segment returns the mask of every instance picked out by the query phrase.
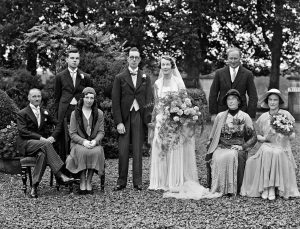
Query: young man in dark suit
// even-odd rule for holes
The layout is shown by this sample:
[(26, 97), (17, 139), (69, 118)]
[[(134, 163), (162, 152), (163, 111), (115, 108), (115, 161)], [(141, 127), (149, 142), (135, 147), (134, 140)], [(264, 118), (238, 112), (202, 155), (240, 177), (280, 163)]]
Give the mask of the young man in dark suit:
[[(248, 113), (251, 118), (254, 119), (256, 115), (257, 104), (258, 100), (257, 91), (254, 82), (254, 78), (252, 72), (245, 68), (241, 64), (241, 52), (237, 47), (232, 47), (227, 50), (227, 62), (228, 66), (222, 68), (217, 70), (212, 84), (210, 89), (209, 100), (209, 110), (211, 117), (212, 122), (214, 122), (216, 115), (220, 112), (227, 110), (227, 106), (222, 101), (227, 92), (231, 89), (235, 89), (239, 91), (241, 98), (243, 104), (241, 108), (244, 112)], [(237, 188), (237, 193), (240, 193), (240, 188), (242, 184), (245, 166), (248, 154), (246, 151), (242, 154), (238, 154)], [(207, 167), (207, 181), (209, 188), (211, 183), (211, 168), (210, 163), (206, 163)], [(246, 93), (249, 99), (247, 104)], [(206, 158), (207, 162), (210, 158)]]
[(33, 172), (33, 187), (31, 188), (30, 197), (37, 198), (37, 189), (46, 168), (47, 162), (54, 173), (62, 182), (67, 183), (71, 182), (74, 179), (66, 177), (61, 171), (61, 169), (64, 164), (57, 153), (55, 151), (52, 144), (56, 141), (59, 131), (60, 133), (59, 125), (55, 130), (50, 137), (46, 136), (47, 129), (46, 128), (48, 123), (53, 124), (55, 123), (46, 110), (40, 108), (41, 100), (42, 98), (40, 89), (31, 89), (28, 95), (28, 99), (31, 103), (26, 107), (17, 113), (17, 122), (19, 134), (17, 142), (18, 144), (18, 149), (21, 155), (26, 156), (34, 156), (37, 158), (35, 166)]
[(72, 48), (67, 51), (67, 55), (66, 60), (68, 67), (64, 70), (57, 74), (55, 78), (55, 97), (55, 107), (57, 118), (59, 122), (62, 127), (62, 131), (59, 144), (60, 152), (62, 159), (65, 160), (68, 153), (69, 155), (69, 136), (67, 127), (69, 123), (71, 114), (77, 104), (82, 92), (85, 87), (91, 87), (92, 83), (89, 75), (85, 73), (78, 68), (80, 61), (80, 57), (79, 50), (75, 48)]
[(148, 105), (152, 102), (152, 91), (150, 78), (144, 74), (138, 67), (141, 59), (139, 50), (136, 48), (130, 48), (129, 55), (127, 60), (129, 65), (126, 69), (115, 77), (112, 93), (112, 108), (114, 120), (119, 134), (119, 177), (117, 183), (117, 185), (114, 190), (116, 191), (124, 189), (127, 184), (129, 157), (129, 145), (132, 144), (133, 162), (133, 185), (136, 190), (142, 190), (142, 147), (144, 142), (147, 125), (151, 120), (151, 111)]

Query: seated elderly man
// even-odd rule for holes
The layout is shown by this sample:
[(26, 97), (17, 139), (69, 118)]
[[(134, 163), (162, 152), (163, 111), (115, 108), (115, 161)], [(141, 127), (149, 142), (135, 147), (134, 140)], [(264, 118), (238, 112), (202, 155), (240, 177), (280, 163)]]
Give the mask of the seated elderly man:
[(70, 183), (73, 179), (68, 177), (61, 172), (61, 169), (64, 163), (63, 162), (55, 151), (52, 144), (56, 139), (60, 131), (60, 127), (58, 125), (57, 127), (50, 137), (46, 136), (46, 126), (49, 122), (54, 124), (53, 119), (49, 116), (48, 112), (40, 108), (41, 101), (42, 97), (40, 89), (31, 89), (28, 95), (28, 99), (30, 103), (27, 107), (18, 112), (17, 117), (17, 121), (19, 136), (17, 141), (18, 145), (18, 149), (21, 155), (28, 156), (34, 156), (37, 158), (35, 166), (33, 172), (33, 185), (30, 192), (30, 198), (37, 198), (37, 189), (46, 168), (47, 162), (50, 167), (58, 179), (65, 183)]

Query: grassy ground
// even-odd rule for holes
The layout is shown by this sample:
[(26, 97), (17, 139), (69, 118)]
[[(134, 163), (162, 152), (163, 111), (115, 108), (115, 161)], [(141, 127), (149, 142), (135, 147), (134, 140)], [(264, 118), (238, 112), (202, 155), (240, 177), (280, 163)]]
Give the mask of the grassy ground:
[[(144, 158), (143, 191), (134, 191), (132, 187), (131, 170), (127, 190), (120, 192), (111, 192), (117, 178), (117, 160), (106, 160), (106, 167), (107, 179), (105, 193), (99, 192), (99, 178), (94, 176), (94, 186), (96, 190), (94, 195), (79, 196), (77, 193), (68, 195), (68, 189), (57, 190), (53, 187), (49, 187), (49, 170), (45, 175), (40, 190), (38, 199), (30, 199), (23, 194), (21, 190), (22, 185), (20, 177), (0, 174), (0, 228), (300, 228), (300, 199), (286, 200), (279, 198), (274, 201), (264, 201), (260, 198), (232, 197), (224, 197), (216, 199), (188, 200), (162, 199), (162, 191), (150, 191), (146, 190), (149, 184), (149, 158)], [(203, 159), (204, 152), (204, 143), (211, 126), (206, 126), (203, 135), (197, 138), (197, 159), (200, 183), (205, 185), (206, 179), (206, 171)], [(298, 166), (297, 171), (297, 181), (300, 185), (300, 176), (299, 172), (300, 160), (300, 124), (297, 123), (297, 137), (292, 143), (294, 156)]]

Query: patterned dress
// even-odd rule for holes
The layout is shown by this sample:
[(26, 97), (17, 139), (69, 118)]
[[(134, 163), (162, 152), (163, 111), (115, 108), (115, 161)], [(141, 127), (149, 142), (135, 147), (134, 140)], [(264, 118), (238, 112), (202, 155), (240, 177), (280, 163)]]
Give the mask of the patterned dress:
[(239, 111), (233, 117), (229, 112), (222, 126), (221, 133), (220, 133), (218, 145), (212, 156), (211, 166), (212, 170), (212, 177), (211, 192), (219, 192), (225, 194), (237, 194), (237, 178), (239, 158), (239, 154), (242, 155), (246, 153), (245, 151), (239, 151), (231, 148), (233, 144), (241, 146), (245, 149), (249, 148), (255, 144), (256, 140), (254, 136), (254, 130), (252, 122), (250, 117), (245, 112)]

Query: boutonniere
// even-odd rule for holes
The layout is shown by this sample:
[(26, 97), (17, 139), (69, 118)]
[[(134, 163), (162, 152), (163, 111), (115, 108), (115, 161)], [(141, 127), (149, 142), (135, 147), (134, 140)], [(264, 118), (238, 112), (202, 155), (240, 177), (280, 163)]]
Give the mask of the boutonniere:
[[(45, 116), (48, 116), (49, 114), (47, 110), (43, 110), (45, 111), (43, 112)], [(47, 122), (47, 118), (45, 117), (44, 121)]]
[(145, 82), (147, 77), (146, 74), (143, 74), (142, 77), (142, 81)]
[(84, 74), (83, 73), (79, 74), (81, 75), (81, 79), (84, 79)]

